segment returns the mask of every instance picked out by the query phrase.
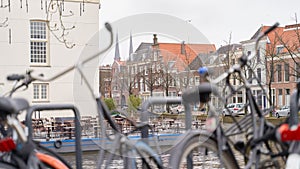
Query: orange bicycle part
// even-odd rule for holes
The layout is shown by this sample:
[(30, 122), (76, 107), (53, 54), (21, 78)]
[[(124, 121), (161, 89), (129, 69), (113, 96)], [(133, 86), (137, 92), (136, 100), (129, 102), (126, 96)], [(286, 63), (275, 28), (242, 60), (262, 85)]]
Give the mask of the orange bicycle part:
[(38, 159), (44, 163), (45, 163), (54, 168), (55, 169), (68, 169), (68, 167), (60, 161), (57, 159), (49, 155), (38, 152), (37, 151), (36, 155)]

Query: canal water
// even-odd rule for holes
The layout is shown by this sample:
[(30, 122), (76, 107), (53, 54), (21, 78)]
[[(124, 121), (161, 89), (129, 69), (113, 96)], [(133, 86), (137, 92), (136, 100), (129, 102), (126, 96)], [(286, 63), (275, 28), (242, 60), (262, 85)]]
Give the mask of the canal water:
[[(97, 164), (99, 157), (99, 152), (97, 151), (93, 151), (95, 152), (84, 152), (82, 158), (83, 165), (82, 163), (82, 165), (84, 169), (95, 169), (97, 168)], [(68, 161), (73, 167), (74, 168), (76, 168), (76, 154), (74, 153), (69, 153), (67, 154), (62, 154), (62, 157)], [(240, 166), (245, 166), (243, 157), (239, 152), (235, 151), (234, 152), (234, 153), (238, 162)], [(232, 139), (237, 141), (244, 137), (240, 135), (237, 135), (232, 138)], [(117, 162), (115, 166), (115, 168), (123, 168), (122, 166), (123, 164), (119, 162)], [(168, 157), (164, 159), (163, 158), (164, 164), (164, 166), (167, 167), (168, 163)], [(224, 125), (225, 128), (229, 126), (225, 125)]]
[[(84, 152), (82, 156), (82, 165), (84, 169), (96, 169), (97, 167), (97, 160), (99, 155), (98, 152), (94, 151), (96, 152)], [(61, 156), (65, 159), (71, 164), (73, 168), (76, 168), (76, 154), (74, 153), (68, 153), (66, 154), (62, 154)]]

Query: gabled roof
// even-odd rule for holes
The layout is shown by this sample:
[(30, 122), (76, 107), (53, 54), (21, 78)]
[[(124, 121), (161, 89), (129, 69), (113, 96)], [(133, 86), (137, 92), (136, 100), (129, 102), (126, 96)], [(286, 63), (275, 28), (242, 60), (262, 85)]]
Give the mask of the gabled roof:
[[(165, 61), (170, 60), (176, 60), (180, 59), (181, 64), (183, 63), (186, 65), (190, 64), (196, 57), (197, 55), (202, 54), (212, 53), (216, 51), (216, 48), (214, 44), (193, 44), (173, 43), (158, 43), (158, 48), (160, 52), (160, 55), (163, 56)], [(137, 49), (136, 49), (134, 58), (130, 61), (140, 61), (144, 59), (145, 55), (144, 54), (151, 56), (146, 54), (152, 51), (152, 49), (153, 43), (143, 43), (145, 42), (141, 43)], [(184, 46), (184, 53), (183, 51), (182, 46)]]
[(136, 50), (135, 52), (147, 49), (150, 49), (148, 48), (152, 46), (152, 43), (148, 43), (142, 42)]
[[(290, 47), (295, 46), (299, 46), (299, 42), (300, 38), (299, 39), (296, 35), (296, 31), (294, 28), (300, 25), (288, 25), (284, 27), (278, 27), (267, 35), (267, 36), (262, 39), (267, 39), (268, 41), (266, 45), (267, 53), (271, 53), (269, 54), (276, 52), (276, 48), (278, 45), (282, 45), (284, 43)], [(250, 40), (244, 41), (240, 43), (245, 44), (253, 42), (260, 34), (264, 32), (272, 26), (261, 26), (251, 38)], [(287, 50), (285, 49), (281, 52), (286, 52)]]
[[(290, 50), (299, 52), (300, 50), (300, 24), (296, 24), (294, 25), (286, 25), (281, 35), (282, 40), (290, 49)], [(286, 48), (283, 52), (287, 52)]]
[(231, 44), (229, 45), (221, 46), (217, 51), (218, 54), (226, 54), (230, 51), (236, 51), (237, 49), (241, 49), (242, 47), (242, 45), (240, 44)]
[[(286, 45), (290, 50), (294, 51), (298, 51), (300, 46), (300, 33), (299, 28), (300, 30), (300, 26), (299, 24), (296, 24), (292, 25), (287, 25), (284, 27), (279, 27), (274, 30), (275, 31), (270, 32), (267, 36), (269, 40), (269, 44), (267, 46), (269, 50), (271, 50), (273, 45), (273, 48), (280, 45)], [(270, 26), (262, 26), (260, 29), (261, 32), (263, 32), (267, 30)], [(286, 47), (282, 52), (287, 52), (287, 51)]]
[[(198, 54), (203, 53), (211, 53), (215, 51), (216, 51), (215, 45), (213, 44), (191, 44), (173, 43), (159, 43), (159, 49), (162, 50), (168, 51), (168, 52), (173, 54), (178, 57), (184, 62), (187, 64), (191, 63), (196, 57)], [(185, 53), (182, 53), (181, 46), (181, 45), (185, 45), (184, 46)]]

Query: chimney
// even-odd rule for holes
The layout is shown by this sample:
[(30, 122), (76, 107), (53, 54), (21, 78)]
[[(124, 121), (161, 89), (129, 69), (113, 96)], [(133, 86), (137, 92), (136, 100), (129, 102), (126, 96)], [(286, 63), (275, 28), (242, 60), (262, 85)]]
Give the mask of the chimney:
[(182, 41), (181, 46), (181, 53), (183, 56), (186, 52), (185, 49), (185, 41)]
[(300, 24), (294, 24), (290, 25), (286, 25), (284, 28), (284, 30), (295, 30), (295, 29), (300, 27)]
[(153, 34), (153, 45), (157, 45), (158, 44), (157, 39), (157, 34)]

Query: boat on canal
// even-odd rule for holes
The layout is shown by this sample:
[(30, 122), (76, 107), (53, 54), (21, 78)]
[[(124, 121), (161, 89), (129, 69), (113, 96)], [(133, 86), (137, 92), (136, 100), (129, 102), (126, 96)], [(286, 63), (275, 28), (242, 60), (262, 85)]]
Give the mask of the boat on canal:
[[(75, 152), (76, 141), (75, 140), (75, 134), (74, 119), (68, 118), (62, 117), (64, 118), (57, 118), (50, 120), (41, 119), (37, 120), (34, 120), (34, 128), (33, 139), (39, 142), (39, 144), (55, 152), (60, 153), (70, 153)], [(167, 149), (171, 147), (182, 133), (184, 127), (181, 123), (172, 121), (165, 120), (164, 123), (159, 124), (151, 124), (154, 128), (154, 132), (149, 132), (149, 136), (147, 139), (148, 144), (153, 147), (158, 145), (162, 150)], [(107, 138), (100, 138), (99, 134), (100, 128), (97, 123), (97, 119), (89, 118), (81, 118), (81, 148), (83, 152), (92, 151), (97, 151), (101, 149), (110, 149), (113, 144), (111, 140)], [(136, 141), (141, 140), (141, 133), (134, 133), (127, 136), (129, 140)], [(131, 127), (123, 123), (120, 125), (124, 134), (127, 132), (132, 130)], [(106, 131), (109, 133), (114, 133), (112, 132)]]
[[(61, 153), (70, 153), (75, 152), (75, 139), (52, 139), (50, 140), (41, 140), (40, 139), (39, 144), (56, 152)], [(82, 138), (81, 141), (81, 148), (83, 152), (92, 151), (97, 151), (101, 149), (109, 149), (113, 146), (113, 142), (110, 140), (106, 138), (105, 139), (101, 138)], [(171, 133), (173, 134), (169, 134), (149, 135), (149, 136), (147, 140), (149, 145), (153, 147), (155, 147), (158, 142), (159, 147), (163, 149), (167, 149), (173, 145), (178, 137), (182, 134), (180, 133)], [(141, 140), (141, 136), (137, 135), (135, 136), (128, 136), (128, 138), (134, 142), (135, 141)]]

